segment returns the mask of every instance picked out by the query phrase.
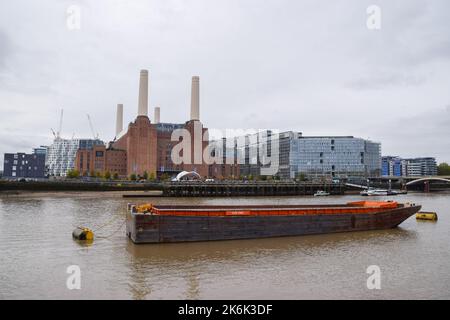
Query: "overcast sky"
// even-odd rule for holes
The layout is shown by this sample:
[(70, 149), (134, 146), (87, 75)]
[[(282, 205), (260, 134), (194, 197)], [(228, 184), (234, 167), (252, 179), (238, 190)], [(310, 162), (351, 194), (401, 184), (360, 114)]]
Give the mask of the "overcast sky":
[[(5, 152), (29, 152), (32, 147), (52, 143), (51, 128), (57, 129), (59, 108), (64, 108), (62, 135), (66, 137), (92, 137), (86, 114), (91, 115), (95, 129), (106, 142), (114, 137), (116, 103), (123, 103), (125, 123), (136, 117), (139, 69), (148, 69), (150, 76), (150, 110), (155, 106), (161, 106), (161, 122), (184, 122), (189, 118), (190, 82), (193, 75), (200, 76), (201, 120), (208, 128), (273, 128), (302, 131), (304, 135), (353, 135), (381, 142), (383, 155), (418, 156), (436, 156), (439, 162), (450, 160), (450, 0), (367, 1), (363, 0), (330, 1), (191, 0), (129, 1), (107, 0), (63, 1), (49, 0), (31, 1), (16, 0), (0, 2), (0, 165)], [(381, 30), (369, 30), (366, 23), (369, 16), (365, 10), (373, 3), (381, 8)], [(74, 17), (66, 12), (71, 5), (77, 5), (80, 10), (80, 29), (68, 28), (66, 19)]]

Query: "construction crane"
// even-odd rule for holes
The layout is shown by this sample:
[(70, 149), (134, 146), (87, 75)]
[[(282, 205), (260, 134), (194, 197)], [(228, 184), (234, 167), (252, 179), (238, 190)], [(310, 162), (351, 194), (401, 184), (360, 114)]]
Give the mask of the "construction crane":
[(63, 109), (61, 109), (58, 129), (55, 133), (55, 129), (54, 131), (53, 128), (50, 128), (55, 139), (58, 138), (60, 138), (62, 128), (63, 114)]
[(94, 138), (94, 139), (98, 139), (99, 135), (98, 133), (95, 133), (93, 125), (90, 117), (88, 113), (87, 116), (89, 123), (92, 134)]
[(60, 116), (60, 118), (58, 130), (56, 134), (59, 139), (61, 135), (61, 134), (63, 119), (63, 109), (61, 109)]

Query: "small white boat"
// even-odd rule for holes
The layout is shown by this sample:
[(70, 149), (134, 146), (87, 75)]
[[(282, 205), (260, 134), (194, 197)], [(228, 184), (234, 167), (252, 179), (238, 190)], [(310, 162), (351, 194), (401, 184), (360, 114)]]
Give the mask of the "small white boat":
[(365, 190), (360, 192), (360, 195), (365, 196), (385, 196), (389, 195), (389, 191), (384, 189), (368, 189), (370, 190)]
[(327, 192), (322, 190), (320, 190), (318, 191), (313, 195), (316, 196), (328, 196), (331, 194)]

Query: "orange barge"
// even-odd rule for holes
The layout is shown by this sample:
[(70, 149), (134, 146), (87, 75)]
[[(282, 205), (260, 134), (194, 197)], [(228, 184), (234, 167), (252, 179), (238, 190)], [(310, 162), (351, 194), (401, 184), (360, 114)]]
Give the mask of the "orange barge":
[(213, 206), (153, 205), (149, 204), (135, 205), (129, 204), (127, 216), (127, 235), (135, 243), (155, 243), (242, 239), (303, 235), (394, 228), (421, 209), (421, 206), (413, 204), (401, 204), (396, 202), (358, 201), (345, 204), (313, 205), (237, 205)]

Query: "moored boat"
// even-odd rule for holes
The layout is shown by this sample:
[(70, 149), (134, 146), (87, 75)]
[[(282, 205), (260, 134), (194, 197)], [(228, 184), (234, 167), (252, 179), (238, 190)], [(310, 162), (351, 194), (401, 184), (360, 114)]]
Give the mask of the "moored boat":
[(407, 194), (407, 191), (405, 190), (395, 190), (377, 189), (367, 189), (360, 192), (360, 195), (365, 196), (391, 196), (398, 195)]
[(369, 189), (360, 192), (360, 195), (367, 196), (387, 196), (389, 193), (389, 191), (384, 189)]
[(173, 205), (154, 205), (150, 204), (136, 205), (128, 204), (126, 229), (127, 235), (134, 243), (158, 243), (242, 239), (305, 235), (394, 228), (421, 209), (420, 205), (405, 203), (374, 201), (358, 201), (345, 204), (311, 205), (235, 205), (217, 206), (205, 205), (195, 206)]
[(315, 196), (329, 196), (330, 194), (331, 193), (321, 190), (317, 191), (314, 195)]

